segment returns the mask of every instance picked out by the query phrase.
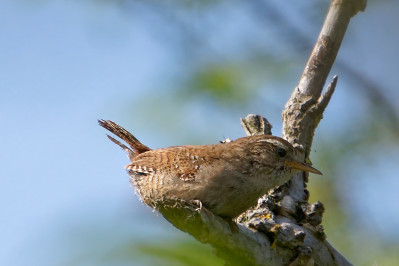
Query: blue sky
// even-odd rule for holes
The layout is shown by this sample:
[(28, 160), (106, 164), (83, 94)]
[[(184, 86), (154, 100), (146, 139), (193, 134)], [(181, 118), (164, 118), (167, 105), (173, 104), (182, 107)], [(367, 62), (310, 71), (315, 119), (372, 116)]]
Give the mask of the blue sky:
[[(125, 34), (118, 35), (118, 41), (112, 41), (113, 29), (98, 33), (87, 7), (76, 3), (57, 2), (37, 4), (15, 1), (9, 1), (3, 4), (0, 29), (1, 43), (0, 85), (1, 89), (2, 137), (0, 141), (3, 151), (0, 155), (2, 174), (1, 200), (4, 217), (0, 223), (3, 229), (0, 253), (1, 260), (5, 259), (7, 265), (26, 265), (27, 261), (42, 260), (52, 264), (46, 257), (54, 252), (43, 252), (50, 247), (63, 250), (62, 244), (51, 245), (60, 228), (85, 218), (78, 215), (86, 210), (96, 212), (118, 208), (123, 199), (137, 204), (124, 171), (112, 171), (112, 160), (116, 169), (121, 169), (126, 160), (124, 155), (104, 140), (104, 133), (98, 126), (96, 120), (102, 117), (121, 117), (120, 111), (114, 108), (124, 97), (139, 96), (141, 91), (133, 88), (143, 88), (143, 80), (150, 79), (148, 69), (156, 68), (160, 63), (162, 56), (156, 56), (157, 49), (152, 49), (155, 57), (150, 61), (140, 56), (139, 47), (151, 47), (152, 43), (145, 40), (145, 35), (126, 29)], [(116, 28), (127, 23), (116, 11), (108, 10), (104, 14), (106, 22), (113, 23)], [(38, 246), (46, 256), (39, 256), (36, 251), (29, 251), (31, 246)], [(119, 179), (120, 183), (115, 183), (115, 179)], [(22, 250), (26, 256), (21, 256)]]

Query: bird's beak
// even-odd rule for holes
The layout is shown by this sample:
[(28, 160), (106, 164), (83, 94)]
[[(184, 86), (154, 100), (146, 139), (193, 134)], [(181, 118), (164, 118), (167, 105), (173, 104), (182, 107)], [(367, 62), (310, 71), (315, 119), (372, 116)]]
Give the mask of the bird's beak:
[(322, 173), (320, 171), (305, 163), (293, 161), (285, 161), (285, 164), (295, 169), (300, 170), (317, 174), (322, 175)]

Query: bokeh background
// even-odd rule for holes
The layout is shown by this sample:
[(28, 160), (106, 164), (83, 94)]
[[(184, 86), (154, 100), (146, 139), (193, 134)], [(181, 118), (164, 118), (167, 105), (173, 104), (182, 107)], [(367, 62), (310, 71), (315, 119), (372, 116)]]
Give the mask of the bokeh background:
[[(105, 137), (105, 131), (97, 125), (97, 118), (111, 119), (127, 128), (144, 143), (153, 148), (184, 144), (210, 144), (228, 137), (235, 139), (244, 135), (238, 119), (249, 113), (262, 114), (274, 124), (273, 134), (281, 135), (281, 111), (298, 80), (316, 39), (329, 5), (327, 0), (288, 1), (266, 0), (238, 1), (208, 0), (199, 1), (131, 0), (0, 0), (0, 109), (1, 117), (0, 160), (1, 177), (0, 196), (1, 216), (0, 265), (222, 265), (208, 246), (200, 244), (168, 223), (149, 208), (140, 203), (129, 183), (123, 167), (128, 161), (123, 151)], [(330, 243), (356, 265), (395, 265), (399, 260), (399, 192), (399, 94), (398, 90), (399, 2), (395, 0), (370, 0), (365, 13), (361, 13), (352, 20), (332, 72), (339, 76), (338, 87), (315, 135), (311, 158), (315, 166), (325, 174), (321, 177), (311, 175), (309, 186), (312, 202), (319, 200), (327, 207), (323, 223)]]

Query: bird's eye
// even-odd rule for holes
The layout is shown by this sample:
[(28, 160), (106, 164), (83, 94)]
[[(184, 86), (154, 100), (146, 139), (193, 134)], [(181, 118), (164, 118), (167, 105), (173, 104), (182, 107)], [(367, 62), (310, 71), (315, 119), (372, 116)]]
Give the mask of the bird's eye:
[(287, 153), (286, 150), (280, 147), (277, 149), (278, 156), (279, 155), (281, 157), (285, 157), (286, 153)]

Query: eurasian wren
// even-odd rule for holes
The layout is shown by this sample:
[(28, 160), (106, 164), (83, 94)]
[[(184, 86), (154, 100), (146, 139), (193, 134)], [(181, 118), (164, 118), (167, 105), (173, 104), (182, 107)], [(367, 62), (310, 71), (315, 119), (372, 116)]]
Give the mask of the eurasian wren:
[(164, 199), (181, 199), (189, 201), (200, 201), (204, 206), (215, 214), (228, 218), (234, 218), (252, 206), (256, 204), (258, 198), (267, 193), (270, 189), (285, 183), (298, 171), (306, 171), (321, 174), (318, 170), (300, 161), (296, 149), (284, 139), (270, 135), (262, 135), (243, 137), (231, 142), (220, 144), (196, 146), (192, 145), (184, 146), (178, 146), (152, 150), (137, 140), (132, 134), (112, 121), (106, 120), (99, 120), (99, 124), (126, 142), (130, 148), (109, 136), (107, 137), (126, 151), (131, 162), (126, 167), (132, 182), (143, 202), (152, 207), (158, 202)]

